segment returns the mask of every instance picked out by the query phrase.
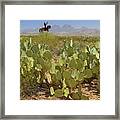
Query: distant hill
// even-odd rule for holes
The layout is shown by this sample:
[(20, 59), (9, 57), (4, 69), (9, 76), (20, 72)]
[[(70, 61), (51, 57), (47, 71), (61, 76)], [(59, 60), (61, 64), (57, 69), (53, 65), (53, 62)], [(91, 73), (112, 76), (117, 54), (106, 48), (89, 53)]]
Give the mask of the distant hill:
[[(95, 28), (88, 28), (83, 26), (81, 27), (73, 27), (70, 25), (64, 24), (66, 25), (61, 26), (57, 25), (53, 25), (51, 29), (50, 28), (50, 32), (55, 34), (56, 35), (61, 35), (64, 36), (62, 35), (77, 36), (83, 35), (96, 36), (100, 36), (100, 30)], [(29, 29), (24, 29), (20, 30), (20, 33), (23, 34), (38, 34), (39, 33), (38, 30), (40, 28), (27, 28)]]

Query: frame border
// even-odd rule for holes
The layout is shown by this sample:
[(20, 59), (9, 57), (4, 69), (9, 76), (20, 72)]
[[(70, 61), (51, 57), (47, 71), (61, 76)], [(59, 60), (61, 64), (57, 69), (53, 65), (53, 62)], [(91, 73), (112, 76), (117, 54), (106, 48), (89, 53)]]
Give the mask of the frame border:
[[(119, 120), (120, 116), (119, 105), (119, 68), (119, 36), (120, 38), (119, 34), (120, 20), (119, 22), (120, 2), (119, 0), (115, 1), (117, 0), (102, 1), (104, 0), (98, 1), (89, 1), (83, 0), (85, 1), (80, 0), (76, 1), (71, 0), (65, 1), (59, 1), (55, 0), (55, 1), (46, 0), (44, 1), (2, 1), (1, 4), (1, 42), (0, 40), (1, 44), (0, 58), (1, 56), (0, 63), (0, 72), (1, 70), (0, 77), (1, 78), (0, 83), (1, 88), (0, 91), (0, 119), (114, 119)], [(5, 5), (115, 5), (115, 115), (5, 115)]]

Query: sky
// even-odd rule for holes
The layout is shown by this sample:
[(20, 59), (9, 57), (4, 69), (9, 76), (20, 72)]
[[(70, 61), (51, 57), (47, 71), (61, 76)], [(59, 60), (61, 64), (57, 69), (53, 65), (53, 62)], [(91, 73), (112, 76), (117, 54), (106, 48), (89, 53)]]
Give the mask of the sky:
[(34, 28), (35, 29), (36, 28), (43, 27), (43, 23), (47, 21), (48, 21), (48, 24), (53, 25), (57, 25), (61, 26), (66, 25), (64, 24), (70, 25), (74, 27), (84, 27), (91, 28), (100, 29), (100, 21), (98, 20), (20, 20), (20, 28), (21, 30), (26, 29)]

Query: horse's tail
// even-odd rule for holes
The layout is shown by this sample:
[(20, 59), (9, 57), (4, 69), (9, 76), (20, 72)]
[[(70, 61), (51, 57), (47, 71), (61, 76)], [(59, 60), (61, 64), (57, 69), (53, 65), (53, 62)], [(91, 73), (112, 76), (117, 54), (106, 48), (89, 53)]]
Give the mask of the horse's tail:
[(39, 32), (42, 32), (42, 29), (40, 27)]

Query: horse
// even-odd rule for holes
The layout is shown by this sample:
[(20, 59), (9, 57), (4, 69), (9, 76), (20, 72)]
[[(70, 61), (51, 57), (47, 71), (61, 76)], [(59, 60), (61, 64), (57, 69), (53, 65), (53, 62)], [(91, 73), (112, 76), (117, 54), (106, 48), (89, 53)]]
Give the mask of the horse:
[(49, 30), (51, 27), (51, 25), (46, 25), (49, 23), (47, 22), (45, 23), (44, 21), (44, 27), (40, 28), (39, 31), (40, 32), (44, 32), (45, 31), (49, 32)]
[(40, 32), (44, 32), (45, 31), (49, 32), (49, 30), (51, 27), (49, 24), (46, 28), (44, 27), (40, 28), (39, 31)]

